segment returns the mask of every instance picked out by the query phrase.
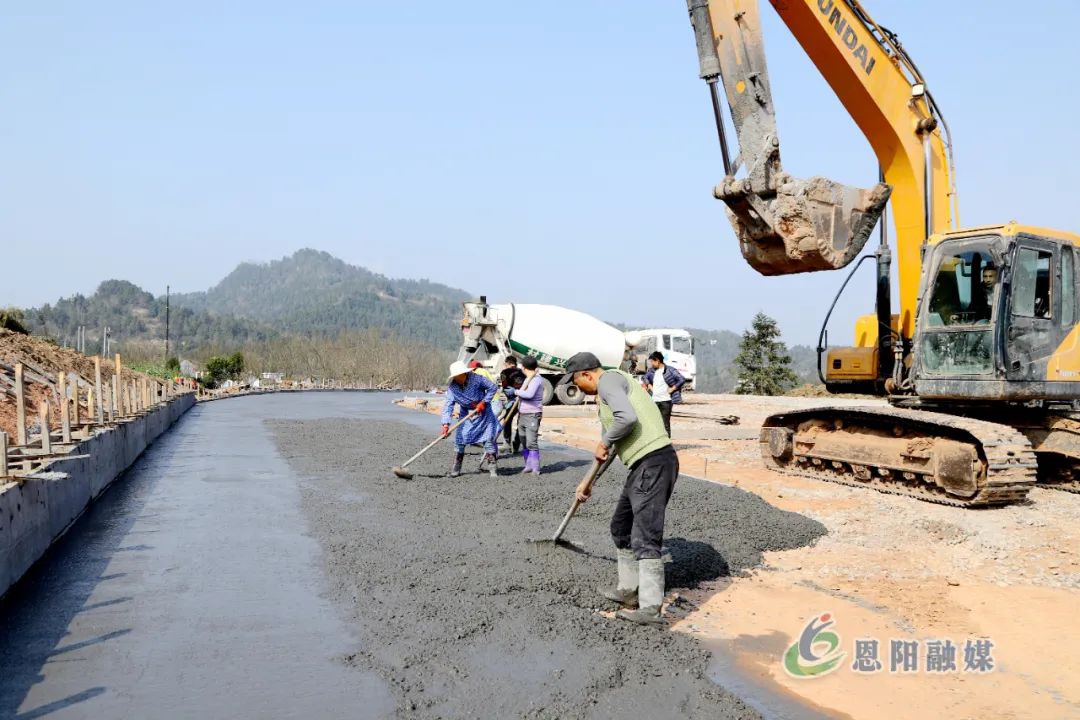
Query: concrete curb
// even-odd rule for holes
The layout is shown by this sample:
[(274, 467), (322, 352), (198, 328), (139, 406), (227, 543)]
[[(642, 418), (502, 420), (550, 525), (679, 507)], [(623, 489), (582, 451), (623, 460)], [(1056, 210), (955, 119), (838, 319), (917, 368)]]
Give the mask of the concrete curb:
[(0, 596), (4, 595), (70, 526), (103, 491), (121, 474), (165, 431), (195, 404), (194, 394), (184, 394), (139, 416), (117, 424), (77, 444), (70, 452), (71, 459), (60, 458), (48, 464), (47, 469), (0, 487)]

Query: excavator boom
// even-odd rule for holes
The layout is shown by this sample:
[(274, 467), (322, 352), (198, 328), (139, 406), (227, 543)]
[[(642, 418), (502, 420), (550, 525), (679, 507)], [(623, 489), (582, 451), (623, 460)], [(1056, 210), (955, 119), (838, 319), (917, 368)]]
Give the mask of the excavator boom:
[[(687, 0), (699, 56), (700, 75), (709, 84), (724, 162), (725, 178), (714, 190), (714, 196), (725, 202), (744, 258), (762, 275), (777, 275), (842, 268), (849, 263), (861, 250), (884, 211), (891, 189), (881, 183), (869, 189), (850, 187), (822, 177), (798, 179), (782, 170), (780, 148), (763, 44), (757, 0)], [(716, 84), (721, 81), (738, 139), (739, 153), (734, 162), (730, 158)]]

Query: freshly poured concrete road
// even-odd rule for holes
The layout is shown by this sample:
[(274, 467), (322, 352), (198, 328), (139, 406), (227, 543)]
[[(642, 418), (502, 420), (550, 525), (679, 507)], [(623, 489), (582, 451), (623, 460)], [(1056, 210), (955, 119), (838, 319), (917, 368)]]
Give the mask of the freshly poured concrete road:
[[(452, 480), (442, 476), (449, 453), (445, 447), (416, 463), (416, 480), (399, 481), (388, 468), (422, 446), (437, 426), (437, 417), (396, 408), (386, 394), (308, 393), (230, 399), (196, 407), (142, 457), (0, 605), (0, 718), (632, 717), (749, 718), (759, 714), (707, 678), (707, 652), (689, 636), (608, 619), (599, 614), (595, 584), (615, 573), (606, 521), (626, 471), (612, 468), (567, 535), (583, 543), (583, 553), (528, 544), (526, 538), (546, 535), (557, 524), (588, 461), (581, 453), (545, 452), (544, 478), (507, 474), (495, 481), (474, 473)], [(683, 478), (676, 488), (668, 514), (669, 590), (753, 568), (764, 550), (802, 546), (825, 532), (819, 524), (735, 489)], [(520, 460), (509, 460), (503, 472), (520, 467)]]
[(155, 718), (384, 717), (394, 711), (394, 700), (376, 675), (348, 667), (337, 659), (359, 645), (322, 593), (320, 549), (306, 533), (299, 490), (263, 423), (264, 418), (375, 417), (392, 409), (388, 395), (310, 393), (233, 399), (197, 406), (148, 450), (6, 599), (0, 610), (0, 718)]

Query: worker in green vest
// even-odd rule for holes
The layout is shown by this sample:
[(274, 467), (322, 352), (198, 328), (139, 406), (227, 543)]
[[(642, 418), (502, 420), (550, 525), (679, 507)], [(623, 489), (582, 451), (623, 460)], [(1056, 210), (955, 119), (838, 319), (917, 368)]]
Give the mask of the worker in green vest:
[[(661, 414), (649, 394), (627, 373), (621, 370), (604, 370), (595, 354), (581, 351), (567, 361), (561, 383), (572, 382), (585, 394), (599, 397), (598, 407), (603, 433), (594, 457), (603, 463), (613, 451), (630, 471), (612, 516), (610, 530), (617, 550), (618, 580), (616, 585), (599, 588), (603, 596), (623, 606), (617, 613), (618, 617), (643, 624), (664, 624), (661, 609), (665, 586), (665, 573), (661, 552), (666, 508), (679, 472), (679, 461), (665, 428)], [(577, 500), (587, 502), (592, 490), (584, 480), (577, 488)]]

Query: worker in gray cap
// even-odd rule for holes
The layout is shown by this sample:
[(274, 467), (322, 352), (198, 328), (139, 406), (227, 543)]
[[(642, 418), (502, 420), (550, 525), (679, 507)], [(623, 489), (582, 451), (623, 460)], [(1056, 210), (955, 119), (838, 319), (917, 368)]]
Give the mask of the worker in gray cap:
[[(679, 461), (665, 428), (662, 416), (650, 396), (630, 374), (618, 369), (605, 370), (594, 353), (582, 352), (570, 357), (565, 366), (566, 373), (559, 383), (573, 382), (582, 392), (599, 397), (598, 407), (603, 433), (594, 457), (603, 463), (613, 451), (630, 470), (611, 520), (611, 534), (617, 550), (618, 585), (599, 589), (603, 596), (622, 605), (617, 617), (644, 624), (663, 624), (661, 609), (665, 586), (665, 573), (661, 552), (666, 508), (679, 472)], [(587, 502), (592, 490), (584, 480), (577, 488), (577, 500)]]

